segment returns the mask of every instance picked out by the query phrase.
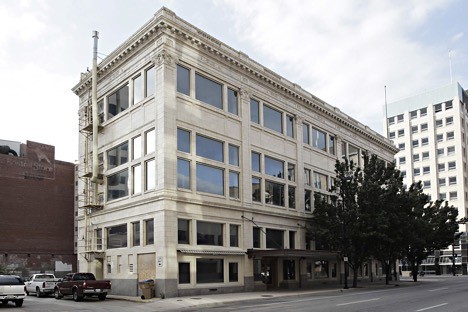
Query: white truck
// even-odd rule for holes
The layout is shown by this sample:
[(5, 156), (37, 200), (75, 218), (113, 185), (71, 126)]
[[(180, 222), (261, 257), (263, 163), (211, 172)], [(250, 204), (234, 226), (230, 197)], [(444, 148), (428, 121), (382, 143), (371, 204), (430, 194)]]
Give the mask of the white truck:
[(42, 274), (34, 274), (30, 276), (27, 280), (25, 284), (25, 291), (28, 296), (31, 293), (35, 293), (37, 297), (41, 297), (44, 295), (53, 294), (55, 286), (59, 280), (52, 274), (40, 273)]
[(10, 301), (15, 303), (16, 307), (22, 307), (25, 296), (24, 282), (19, 276), (11, 275), (0, 275), (0, 301), (2, 304), (6, 304)]

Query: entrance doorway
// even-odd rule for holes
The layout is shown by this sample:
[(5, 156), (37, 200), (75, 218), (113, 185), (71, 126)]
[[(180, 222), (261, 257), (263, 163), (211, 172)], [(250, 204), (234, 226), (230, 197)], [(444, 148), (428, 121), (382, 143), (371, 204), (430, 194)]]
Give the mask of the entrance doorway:
[(277, 265), (277, 259), (275, 258), (263, 258), (262, 261), (262, 273), (265, 283), (267, 287), (267, 290), (274, 289), (278, 288), (278, 284)]

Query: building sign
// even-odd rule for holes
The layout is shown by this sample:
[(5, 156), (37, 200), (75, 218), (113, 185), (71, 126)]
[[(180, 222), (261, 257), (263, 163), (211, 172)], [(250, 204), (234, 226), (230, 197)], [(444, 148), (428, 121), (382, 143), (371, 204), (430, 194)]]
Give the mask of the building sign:
[(6, 155), (0, 154), (0, 177), (31, 179), (55, 179), (55, 147), (53, 146), (30, 141), (27, 141), (27, 144), (21, 146), (24, 157), (18, 157), (11, 155)]

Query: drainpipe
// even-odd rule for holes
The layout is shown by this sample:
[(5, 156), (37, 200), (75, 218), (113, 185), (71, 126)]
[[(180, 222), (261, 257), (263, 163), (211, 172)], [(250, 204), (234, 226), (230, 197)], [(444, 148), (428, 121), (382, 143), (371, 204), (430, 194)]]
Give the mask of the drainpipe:
[(97, 58), (98, 36), (98, 31), (93, 31), (92, 36), (94, 40), (93, 50), (92, 71), (92, 120), (93, 124), (92, 131), (93, 136), (92, 149), (92, 173), (91, 182), (98, 183), (98, 172), (99, 168), (98, 157), (98, 131), (99, 121), (97, 101)]

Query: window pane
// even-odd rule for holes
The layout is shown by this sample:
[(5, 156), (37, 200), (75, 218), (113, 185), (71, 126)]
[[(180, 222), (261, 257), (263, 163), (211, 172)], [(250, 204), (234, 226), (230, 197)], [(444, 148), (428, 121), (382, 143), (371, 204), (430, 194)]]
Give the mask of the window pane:
[(239, 147), (233, 145), (229, 145), (229, 164), (232, 165), (239, 166)]
[(139, 76), (133, 79), (133, 104), (139, 103), (143, 98), (144, 94), (143, 85), (143, 78), (140, 74)]
[(223, 142), (212, 139), (200, 135), (196, 135), (196, 152), (197, 156), (208, 158), (217, 161), (222, 162), (224, 161), (223, 152)]
[(309, 190), (305, 190), (305, 211), (311, 211), (311, 207), (312, 201), (311, 203), (312, 197), (312, 192)]
[(282, 113), (279, 111), (269, 107), (270, 106), (264, 105), (263, 108), (263, 122), (264, 126), (268, 128), (276, 131), (280, 133), (282, 133), (283, 126), (282, 125)]
[(293, 260), (283, 260), (283, 279), (286, 280), (295, 280), (295, 261)]
[(186, 160), (180, 159), (178, 159), (178, 165), (177, 169), (178, 171), (177, 180), (177, 184), (178, 188), (186, 189), (190, 189), (190, 162)]
[(137, 165), (133, 167), (133, 194), (137, 194), (141, 193), (142, 189), (141, 180), (141, 165)]
[(268, 204), (280, 206), (284, 206), (284, 185), (276, 183), (269, 181), (265, 181), (265, 203)]
[(185, 153), (190, 153), (190, 132), (179, 128), (177, 130), (177, 141), (178, 151), (187, 152)]
[(328, 152), (333, 155), (335, 155), (335, 137), (331, 135), (329, 135), (328, 148)]
[(303, 143), (306, 144), (310, 144), (310, 134), (309, 125), (305, 123), (303, 123)]
[(154, 219), (149, 219), (151, 220), (145, 220), (145, 244), (148, 245), (154, 244)]
[(145, 163), (146, 177), (145, 190), (148, 190), (156, 188), (155, 187), (156, 177), (155, 160), (153, 159), (146, 162)]
[(197, 245), (210, 245), (223, 246), (223, 224), (200, 221), (197, 221)]
[(260, 172), (260, 154), (258, 153), (253, 152), (251, 153), (252, 171), (259, 172)]
[(137, 159), (141, 157), (142, 156), (141, 143), (141, 136), (136, 136), (138, 137), (133, 138), (132, 143), (133, 151), (132, 156), (133, 154), (133, 159)]
[(280, 249), (284, 248), (284, 231), (280, 230), (268, 229), (266, 229), (266, 248), (271, 248)]
[(328, 261), (322, 260), (320, 261), (315, 261), (314, 264), (314, 277), (317, 278), (328, 278), (329, 276), (329, 266)]
[(280, 178), (284, 178), (284, 162), (265, 156), (264, 160), (265, 162), (265, 174)]
[(133, 223), (132, 224), (132, 228), (133, 242), (133, 246), (140, 246), (140, 222), (135, 222)]
[(116, 248), (127, 247), (127, 226), (128, 225), (124, 224), (123, 225), (115, 226), (107, 228), (107, 248), (109, 249)]
[(253, 99), (251, 99), (250, 102), (250, 109), (251, 121), (256, 123), (259, 124), (259, 102)]
[(183, 67), (179, 65), (177, 65), (177, 91), (184, 94), (189, 95), (190, 95), (190, 71), (186, 68)]
[(179, 284), (190, 284), (190, 263), (179, 263)]
[(219, 168), (208, 166), (197, 162), (197, 170), (196, 174), (197, 180), (197, 191), (219, 195), (224, 195), (224, 170)]
[(129, 90), (128, 85), (126, 85), (121, 88), (112, 94), (108, 97), (108, 118), (110, 118), (116, 115), (125, 110), (129, 107)]
[(230, 228), (230, 246), (233, 247), (238, 247), (239, 245), (239, 226), (237, 225), (232, 225), (231, 223)]
[(322, 150), (326, 152), (326, 134), (318, 129), (312, 128), (312, 146)]
[(286, 118), (286, 133), (288, 137), (294, 138), (294, 117), (287, 115)]
[(99, 100), (97, 104), (98, 106), (98, 114), (99, 124), (102, 124), (104, 121), (105, 116), (104, 105), (104, 100), (102, 99), (100, 100)]
[(229, 194), (230, 198), (233, 198), (238, 199), (239, 197), (239, 173), (235, 172), (229, 172)]
[(154, 152), (155, 150), (156, 143), (155, 142), (155, 131), (154, 129), (149, 131), (145, 134), (146, 143), (146, 147), (145, 152), (146, 150), (146, 155)]
[(107, 200), (111, 200), (116, 199), (123, 197), (128, 196), (128, 169), (123, 171), (122, 171), (107, 177)]
[(146, 71), (146, 95), (147, 97), (153, 95), (155, 92), (155, 68), (153, 67)]
[(197, 267), (196, 269), (197, 283), (224, 283), (224, 265), (223, 259), (197, 259), (196, 263)]
[(295, 165), (290, 163), (288, 163), (288, 180), (291, 181), (295, 181)]
[(356, 147), (350, 144), (348, 145), (349, 159), (351, 162), (352, 160), (355, 165), (359, 165), (359, 149)]
[(189, 227), (189, 220), (179, 219), (178, 220), (178, 243), (181, 244), (190, 244), (190, 239), (189, 241), (190, 236)]
[(293, 231), (289, 231), (289, 248), (291, 249), (295, 249), (295, 234), (297, 234)]
[(289, 186), (288, 187), (288, 204), (289, 208), (291, 208), (295, 209), (295, 187)]
[(238, 263), (229, 263), (229, 282), (237, 282), (238, 280)]
[(122, 144), (112, 149), (111, 149), (107, 152), (108, 158), (108, 169), (111, 169), (126, 163), (128, 160), (128, 142), (126, 142)]
[(252, 201), (257, 202), (261, 202), (261, 179), (257, 178), (252, 178)]
[(216, 107), (222, 110), (222, 85), (202, 76), (196, 73), (196, 99)]
[(261, 244), (261, 232), (260, 228), (256, 227), (254, 227), (253, 230), (253, 248), (260, 248)]
[(328, 191), (328, 189), (327, 176), (316, 172), (314, 172), (314, 188), (322, 190)]
[(233, 114), (238, 115), (238, 95), (237, 91), (231, 90), (233, 89), (228, 88), (228, 112), (229, 112)]

